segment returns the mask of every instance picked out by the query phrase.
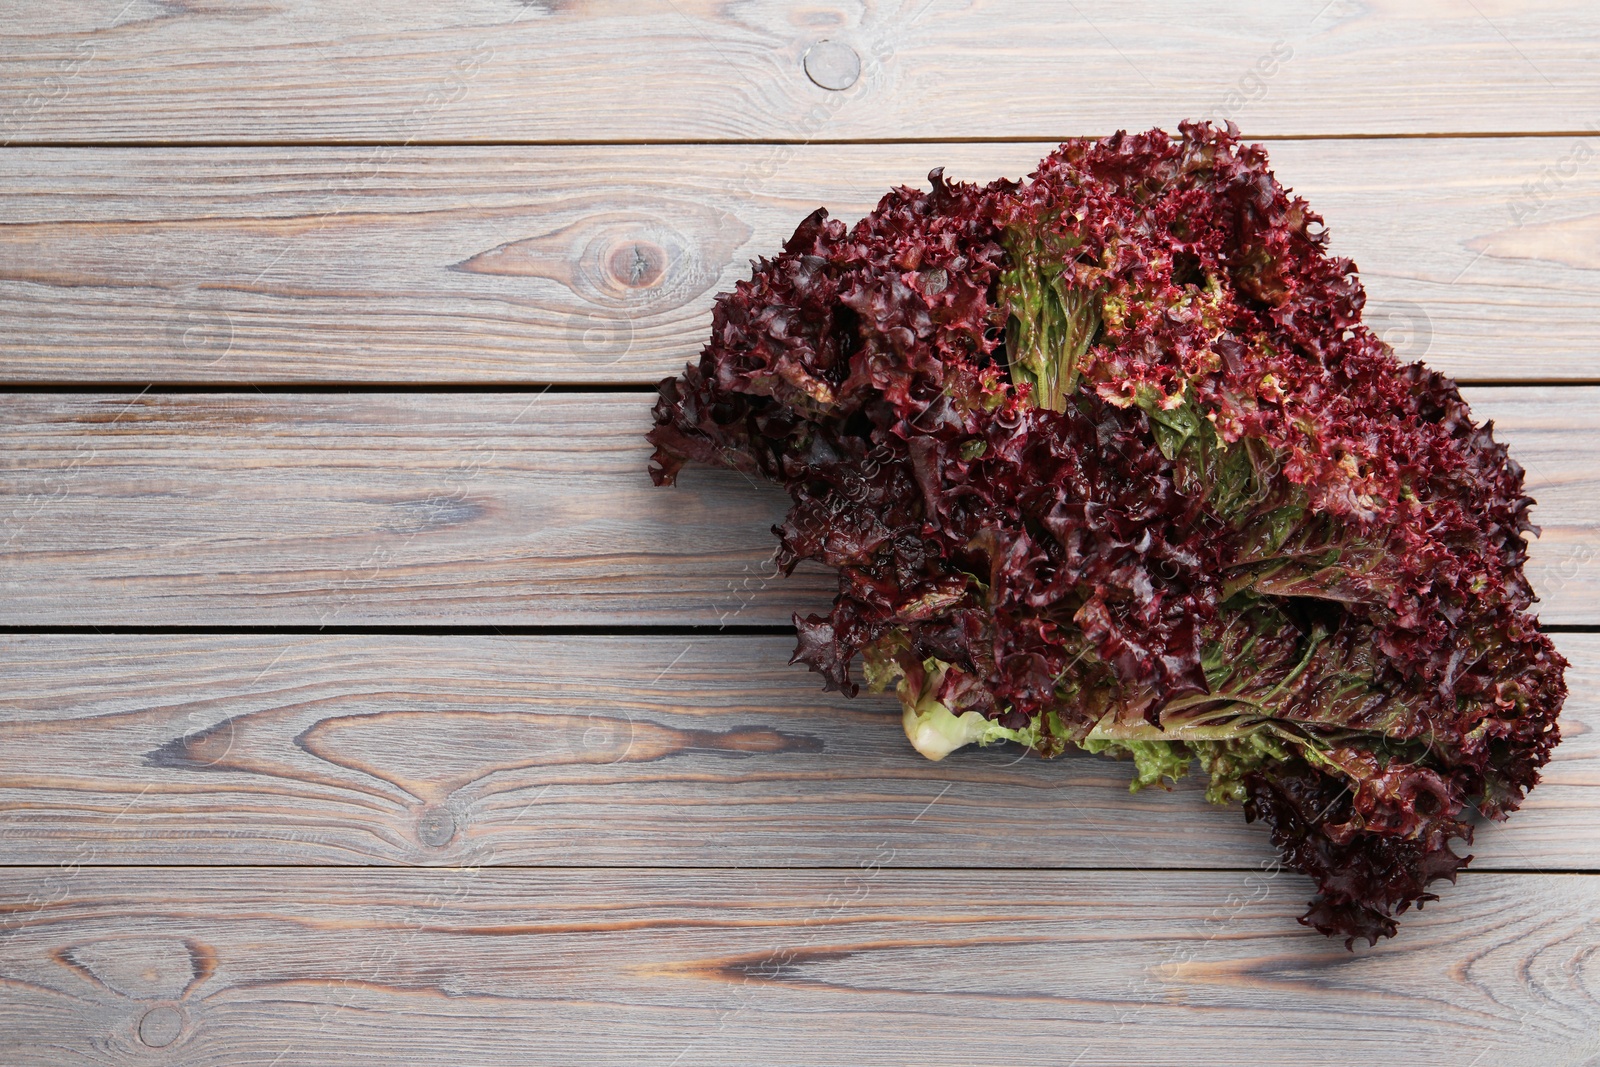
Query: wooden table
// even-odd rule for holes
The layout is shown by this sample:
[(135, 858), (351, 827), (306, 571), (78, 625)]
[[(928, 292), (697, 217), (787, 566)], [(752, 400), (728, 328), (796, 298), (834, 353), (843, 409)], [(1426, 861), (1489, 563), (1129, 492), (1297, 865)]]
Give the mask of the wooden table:
[[(5, 422), (0, 541), (0, 1063), (15, 1065), (940, 1063), (1575, 1065), (1600, 1063), (1600, 602), (1600, 212), (1600, 8), (1588, 0), (953, 3), (293, 0), (0, 2), (0, 418)], [(1273, 868), (1264, 832), (1204, 803), (1196, 783), (1129, 796), (1123, 764), (988, 749), (929, 764), (907, 747), (890, 700), (831, 696), (788, 659), (791, 611), (820, 607), (830, 584), (819, 570), (776, 581), (766, 563), (783, 496), (730, 473), (694, 469), (676, 490), (655, 490), (644, 475), (650, 384), (696, 354), (712, 302), (819, 202), (848, 218), (939, 164), (963, 179), (1022, 174), (1058, 139), (1191, 118), (1231, 119), (1268, 143), (1279, 175), (1330, 219), (1334, 250), (1360, 262), (1373, 320), (1400, 352), (1452, 372), (1526, 467), (1543, 529), (1529, 569), (1571, 668), (1564, 744), (1522, 813), (1479, 834), (1473, 868), (1385, 944), (1352, 953), (1295, 924), (1311, 886)]]

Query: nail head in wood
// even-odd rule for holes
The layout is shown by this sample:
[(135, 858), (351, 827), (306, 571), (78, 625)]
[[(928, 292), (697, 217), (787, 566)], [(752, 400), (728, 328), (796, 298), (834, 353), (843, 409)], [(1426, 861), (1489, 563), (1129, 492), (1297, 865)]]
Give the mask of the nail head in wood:
[(417, 832), (418, 838), (423, 844), (432, 847), (443, 847), (454, 837), (457, 827), (454, 817), (447, 809), (435, 808), (425, 812), (418, 822)]
[(175, 1041), (183, 1029), (183, 1016), (175, 1009), (167, 1005), (150, 1009), (141, 1019), (138, 1026), (138, 1035), (142, 1043), (153, 1048), (162, 1048)]
[(859, 78), (861, 67), (859, 58), (855, 51), (843, 43), (824, 39), (811, 46), (804, 55), (803, 62), (806, 73), (813, 82), (824, 89), (840, 91), (850, 88)]

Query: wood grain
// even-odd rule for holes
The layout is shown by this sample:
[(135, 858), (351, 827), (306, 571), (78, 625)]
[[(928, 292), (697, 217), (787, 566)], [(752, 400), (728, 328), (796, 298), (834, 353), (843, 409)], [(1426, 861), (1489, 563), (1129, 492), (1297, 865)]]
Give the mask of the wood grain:
[[(783, 492), (724, 470), (693, 469), (675, 490), (654, 488), (645, 474), (650, 397), (643, 394), (153, 394), (10, 394), (0, 405), (0, 423), (9, 443), (0, 461), (0, 624), (14, 626), (158, 625), (595, 624), (786, 625), (795, 611), (823, 610), (834, 584), (818, 567), (778, 579), (767, 562), (774, 546), (769, 530), (786, 508)], [(1469, 392), (1478, 417), (1494, 419), (1526, 469), (1544, 534), (1534, 545), (1530, 571), (1548, 623), (1594, 624), (1600, 584), (1600, 527), (1595, 469), (1585, 457), (1600, 447), (1594, 413), (1600, 387), (1481, 388)]]
[[(1130, 795), (1128, 765), (1086, 756), (1044, 761), (1010, 745), (964, 751), (936, 764), (906, 744), (893, 697), (826, 695), (815, 675), (787, 663), (794, 641), (777, 637), (178, 636), (0, 636), (0, 751), (0, 853), (12, 864), (332, 864), (851, 867), (867, 854), (892, 867), (1255, 868), (1273, 856), (1264, 831), (1204, 801), (1201, 777)], [(1600, 869), (1600, 739), (1600, 635), (1562, 634), (1558, 646), (1572, 660), (1561, 747), (1524, 809), (1505, 824), (1484, 824), (1472, 846), (1473, 870)]]
[[(92, 0), (65, 11), (10, 0), (1, 9), (11, 39), (0, 65), (0, 140), (16, 143), (108, 141), (507, 141), (774, 140), (1008, 137), (1049, 138), (1200, 118), (1232, 119), (1254, 134), (1517, 132), (1581, 129), (1594, 120), (1599, 79), (1593, 59), (1600, 14), (1583, 0), (1374, 3), (1304, 0), (1246, 7), (1217, 0), (1119, 5), (1103, 2), (909, 0), (798, 7), (775, 0), (735, 5), (683, 2), (666, 5), (465, 0), (442, 9), (395, 0), (285, 0), (249, 5), (162, 4), (151, 0)], [(861, 73), (847, 90), (832, 93), (806, 76), (805, 52), (824, 40), (854, 51)]]
[(728, 471), (699, 471), (682, 493), (654, 488), (645, 472), (650, 399), (642, 394), (518, 394), (10, 396), (0, 410), (13, 439), (0, 513), (10, 513), (0, 591), (8, 624), (277, 624), (321, 627), (383, 622), (578, 624), (773, 624), (826, 603), (833, 583), (818, 570), (781, 582), (766, 563), (775, 545), (768, 530), (784, 512), (783, 492)]
[(1582, 1067), (1600, 1048), (1595, 1033), (1600, 881), (1573, 875), (1464, 875), (1438, 902), (1405, 919), (1398, 940), (1352, 954), (1295, 924), (1308, 888), (1292, 874), (894, 871), (876, 867), (871, 856), (844, 871), (567, 871), (45, 870), (0, 872), (0, 893), (16, 901), (0, 930), (0, 1022), (16, 1061), (67, 1067), (109, 1064), (505, 1064), (994, 1063), (1120, 1067), (1131, 1062), (1420, 1067), (1481, 1061), (1501, 1067)]
[[(537, 392), (541, 384), (639, 386), (676, 371), (706, 336), (711, 303), (819, 203), (849, 219), (938, 164), (968, 181), (1023, 173), (1059, 138), (1211, 117), (1270, 138), (1276, 172), (1329, 220), (1334, 250), (1361, 265), (1371, 322), (1401, 353), (1477, 383), (1468, 396), (1527, 468), (1544, 530), (1529, 566), (1549, 624), (1600, 625), (1600, 425), (1600, 256), (1600, 7), (1582, 0), (1289, 0), (1276, 4), (911, 0), (825, 4), (515, 0), (271, 0), (0, 5), (0, 436), (0, 813), (0, 1061), (19, 1067), (434, 1064), (1156, 1064), (1597, 1067), (1600, 880), (1600, 762), (1600, 634), (1558, 634), (1572, 665), (1563, 745), (1522, 812), (1477, 834), (1474, 866), (1386, 944), (1352, 954), (1297, 925), (1309, 880), (1274, 868), (1264, 832), (1204, 803), (1195, 782), (1130, 796), (1125, 766), (1089, 757), (1039, 761), (1002, 746), (927, 763), (905, 743), (890, 699), (831, 695), (787, 659), (791, 638), (727, 632), (824, 607), (832, 581), (817, 568), (780, 580), (766, 563), (783, 494), (728, 472), (692, 470), (672, 492), (648, 485), (644, 392)], [(258, 392), (268, 386), (461, 385), (485, 392)], [(184, 628), (183, 633), (25, 633), (115, 626)], [(144, 382), (240, 391), (136, 394)], [(507, 626), (583, 626), (579, 632), (498, 635)]]
[[(853, 220), (895, 184), (923, 185), (933, 165), (969, 181), (1024, 175), (1051, 147), (1050, 143), (898, 145), (340, 149), (14, 149), (0, 155), (0, 312), (8, 348), (0, 381), (651, 383), (696, 355), (708, 332), (712, 297), (748, 275), (750, 259), (778, 250), (797, 222), (819, 204)], [(1600, 176), (1600, 138), (1284, 141), (1270, 145), (1278, 174), (1329, 219), (1335, 253), (1355, 258), (1369, 291), (1368, 320), (1408, 359), (1422, 358), (1459, 377), (1496, 380), (1600, 379), (1600, 272), (1592, 254)]]

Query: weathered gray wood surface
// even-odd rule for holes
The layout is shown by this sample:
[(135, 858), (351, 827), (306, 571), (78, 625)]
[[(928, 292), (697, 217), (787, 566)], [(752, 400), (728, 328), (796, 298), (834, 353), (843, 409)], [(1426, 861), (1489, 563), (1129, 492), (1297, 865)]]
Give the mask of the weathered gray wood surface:
[[(1305, 0), (1246, 6), (1219, 0), (1115, 4), (1104, 2), (902, 0), (812, 8), (771, 0), (740, 4), (469, 0), (440, 7), (389, 0), (282, 0), (245, 6), (99, 0), (61, 7), (8, 0), (0, 9), (11, 40), (0, 64), (0, 141), (483, 141), (785, 140), (1008, 137), (1051, 138), (1173, 123), (1180, 117), (1232, 118), (1253, 134), (1335, 134), (1566, 131), (1591, 128), (1600, 88), (1592, 42), (1600, 33), (1600, 12), (1584, 0), (1375, 3)], [(806, 65), (805, 53), (823, 40), (855, 53)]]
[(7, 516), (0, 560), (0, 621), (6, 624), (278, 624), (322, 627), (363, 623), (682, 624), (785, 624), (795, 609), (819, 609), (831, 596), (833, 580), (816, 567), (785, 581), (768, 564), (786, 496), (731, 470), (696, 471), (680, 492), (653, 487), (646, 472), (650, 398), (642, 394), (242, 394), (16, 395), (0, 411), (8, 440), (0, 513)]
[(122, 1063), (189, 1065), (458, 1064), (1044, 1063), (1087, 1067), (1188, 1063), (1424, 1066), (1489, 1062), (1499, 1067), (1583, 1067), (1597, 1054), (1600, 880), (1574, 875), (1464, 875), (1444, 901), (1408, 918), (1405, 938), (1353, 955), (1294, 924), (1307, 887), (1292, 873), (901, 871), (881, 868), (882, 854), (868, 851), (847, 870), (391, 871), (278, 869), (14, 870), (0, 873), (0, 894), (19, 902), (0, 941), (0, 1026), (14, 1061), (68, 1067)]
[[(66, 625), (643, 624), (779, 624), (825, 605), (834, 583), (820, 568), (774, 577), (770, 528), (785, 510), (783, 492), (727, 470), (689, 469), (675, 489), (655, 488), (646, 474), (649, 396), (642, 394), (248, 394), (25, 394), (8, 396), (0, 414), (8, 445), (0, 457), (0, 625)], [(1546, 623), (1594, 624), (1600, 583), (1600, 535), (1596, 515), (1599, 387), (1477, 388), (1469, 391), (1479, 417), (1493, 418), (1525, 467), (1544, 533), (1534, 546), (1530, 568)]]
[[(1198, 779), (1128, 796), (1129, 765), (1091, 757), (1039, 760), (1012, 746), (966, 750), (931, 764), (906, 744), (893, 697), (829, 695), (804, 667), (785, 665), (794, 641), (786, 637), (588, 637), (336, 636), (0, 636), (0, 826), (0, 853), (9, 864), (279, 864), (851, 866), (876, 851), (891, 853), (893, 867), (1253, 868), (1273, 855), (1263, 830), (1245, 824), (1239, 811), (1207, 805)], [(1600, 635), (1562, 634), (1557, 643), (1573, 663), (1561, 745), (1526, 807), (1505, 824), (1485, 824), (1473, 844), (1474, 870), (1600, 868), (1600, 702)]]
[[(500, 390), (498, 385), (642, 385), (696, 355), (712, 302), (818, 203), (849, 217), (938, 164), (970, 181), (1023, 173), (1057, 138), (1212, 117), (1269, 137), (1277, 172), (1329, 219), (1334, 251), (1360, 263), (1372, 322), (1402, 352), (1476, 383), (1468, 396), (1527, 467), (1544, 533), (1529, 567), (1549, 623), (1600, 626), (1599, 388), (1481, 384), (1599, 381), (1600, 9), (1584, 0), (1228, 3), (911, 0), (840, 5), (528, 1), (0, 2), (0, 386), (0, 494), (0, 708), (0, 1065), (74, 1065), (970, 1063), (1597, 1067), (1597, 881), (1600, 864), (1600, 633), (1557, 636), (1572, 664), (1564, 743), (1523, 812), (1479, 831), (1474, 868), (1386, 944), (1352, 954), (1295, 924), (1311, 886), (1271, 867), (1264, 835), (1186, 785), (1129, 796), (1124, 766), (1087, 757), (1043, 763), (999, 747), (928, 764), (905, 746), (891, 700), (830, 696), (788, 658), (789, 638), (726, 632), (822, 606), (831, 583), (818, 571), (775, 580), (765, 563), (783, 495), (726, 472), (692, 470), (677, 491), (653, 489), (644, 474), (647, 395)], [(470, 384), (484, 393), (257, 393), (255, 385)], [(144, 383), (237, 385), (238, 392), (134, 396)], [(476, 626), (478, 633), (328, 634), (366, 626)], [(596, 634), (482, 636), (510, 625), (588, 625)], [(25, 632), (111, 625), (189, 627), (185, 634)], [(117, 383), (104, 394), (50, 391), (62, 383)]]
[[(819, 204), (853, 220), (894, 184), (921, 186), (934, 165), (968, 181), (1024, 175), (1053, 145), (967, 144), (345, 149), (22, 149), (0, 153), (0, 315), (6, 346), (0, 382), (648, 382), (677, 371), (704, 342), (713, 296), (748, 275), (749, 260), (778, 249), (799, 220)], [(1596, 258), (1600, 139), (1281, 140), (1270, 146), (1277, 173), (1327, 217), (1335, 252), (1356, 259), (1370, 294), (1368, 320), (1408, 359), (1422, 358), (1456, 376), (1495, 380), (1600, 379), (1600, 261)]]

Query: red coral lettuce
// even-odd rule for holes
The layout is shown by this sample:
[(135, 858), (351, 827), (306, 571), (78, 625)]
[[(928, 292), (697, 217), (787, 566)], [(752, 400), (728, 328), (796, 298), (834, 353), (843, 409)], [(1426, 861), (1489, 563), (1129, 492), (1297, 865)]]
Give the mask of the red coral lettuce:
[(716, 303), (711, 337), (697, 365), (662, 383), (653, 432), (655, 481), (670, 484), (686, 460), (726, 465), (783, 483), (794, 503), (778, 533), (781, 565), (816, 559), (839, 571), (839, 591), (828, 617), (797, 618), (799, 659), (850, 693), (857, 656), (875, 687), (896, 686), (912, 743), (934, 759), (965, 743), (1011, 739), (1051, 756), (1071, 746), (1134, 758), (1140, 786), (1203, 766), (1213, 801), (1238, 800), (1321, 890), (1304, 921), (1349, 943), (1395, 933), (1394, 918), (1467, 863), (1450, 842), (1470, 838), (1469, 807), (1499, 819), (1519, 804), (1557, 740), (1565, 663), (1537, 627), (1523, 570), (1530, 525), (1521, 469), (1472, 417), (1452, 381), (1418, 364), (1405, 365), (1360, 321), (1364, 295), (1351, 262), (1328, 256), (1321, 219), (1275, 181), (1262, 148), (1237, 144), (1233, 130), (1186, 124), (1176, 138), (1160, 132), (1062, 144), (1025, 183), (951, 184), (935, 169), (929, 192), (895, 189), (853, 229), (816, 211), (777, 254)]

